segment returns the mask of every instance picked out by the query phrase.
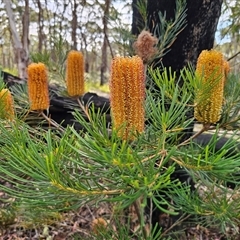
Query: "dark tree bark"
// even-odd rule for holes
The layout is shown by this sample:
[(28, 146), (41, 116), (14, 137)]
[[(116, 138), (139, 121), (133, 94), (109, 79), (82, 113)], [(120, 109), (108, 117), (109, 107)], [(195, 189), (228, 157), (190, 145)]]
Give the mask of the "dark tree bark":
[[(138, 4), (140, 0), (135, 0), (133, 0), (132, 3), (132, 26), (131, 30), (132, 34), (138, 36), (141, 31), (145, 26), (145, 22), (142, 15), (141, 14), (138, 8)], [(145, 0), (141, 0), (142, 1), (147, 1)]]
[[(164, 56), (162, 60), (163, 65), (167, 67), (171, 66), (172, 69), (178, 71), (185, 66), (190, 62), (195, 66), (198, 57), (201, 51), (205, 49), (210, 49), (213, 47), (215, 34), (217, 27), (218, 22), (221, 12), (221, 6), (224, 0), (217, 0), (213, 1), (207, 0), (187, 0), (187, 25), (185, 29), (179, 34), (176, 40), (171, 47), (171, 51)], [(176, 0), (148, 0), (147, 8), (148, 22), (148, 26), (151, 32), (153, 32), (154, 28), (159, 22), (158, 13), (159, 11), (163, 13), (166, 12), (166, 18), (169, 20), (173, 18), (175, 13), (176, 4)]]

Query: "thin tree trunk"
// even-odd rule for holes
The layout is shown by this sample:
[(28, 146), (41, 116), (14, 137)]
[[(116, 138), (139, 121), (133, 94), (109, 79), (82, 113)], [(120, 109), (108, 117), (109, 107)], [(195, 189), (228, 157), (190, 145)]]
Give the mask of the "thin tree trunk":
[(25, 9), (24, 13), (22, 17), (22, 23), (23, 27), (22, 34), (22, 41), (23, 47), (25, 50), (27, 54), (28, 57), (29, 55), (29, 26), (30, 22), (29, 17), (29, 0), (25, 0)]
[(90, 66), (89, 56), (89, 52), (87, 50), (88, 43), (87, 42), (86, 36), (82, 31), (81, 35), (81, 39), (82, 39), (81, 43), (84, 44), (82, 48), (81, 46), (81, 49), (85, 49), (86, 50), (84, 56), (85, 54), (85, 62), (84, 60), (85, 64), (85, 72), (88, 73), (89, 73), (89, 66), (90, 68), (89, 64)]
[(73, 1), (72, 14), (72, 19), (71, 23), (72, 27), (71, 31), (72, 29), (72, 35), (71, 33), (72, 39), (72, 47), (73, 49), (77, 49), (77, 22), (78, 24), (77, 17), (77, 11), (78, 5), (76, 1), (76, 0)]
[(38, 51), (41, 53), (43, 49), (44, 37), (45, 39), (44, 35), (43, 26), (44, 28), (43, 17), (43, 11), (42, 6), (40, 0), (37, 0), (38, 12), (38, 40), (39, 38), (38, 45)]
[(108, 37), (108, 21), (107, 19), (109, 15), (109, 11), (111, 0), (106, 0), (105, 2), (105, 6), (103, 20), (103, 30), (104, 36), (102, 48), (102, 57), (101, 68), (100, 85), (102, 85), (106, 82), (106, 78), (105, 74), (107, 70), (107, 55)]
[[(63, 28), (64, 25), (64, 21), (60, 21), (59, 24), (59, 32), (63, 34), (64, 33), (66, 33), (66, 27)], [(63, 10), (62, 13), (63, 19), (65, 19), (65, 15), (68, 5), (68, 1), (64, 0), (63, 6)]]
[(10, 28), (11, 33), (13, 42), (13, 46), (15, 54), (15, 60), (17, 64), (18, 71), (19, 77), (23, 79), (27, 78), (27, 74), (26, 69), (28, 62), (28, 56), (27, 52), (24, 48), (17, 31), (16, 24), (13, 12), (11, 7), (12, 3), (11, 0), (3, 0), (4, 4), (5, 4), (6, 12), (8, 16)]

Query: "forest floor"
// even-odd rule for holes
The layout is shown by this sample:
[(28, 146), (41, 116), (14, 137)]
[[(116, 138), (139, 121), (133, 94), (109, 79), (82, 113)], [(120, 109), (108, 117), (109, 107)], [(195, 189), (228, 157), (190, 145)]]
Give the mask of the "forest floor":
[[(0, 240), (39, 240), (37, 239), (45, 240), (92, 240), (99, 239), (103, 240), (106, 239), (102, 237), (98, 238), (94, 227), (96, 222), (100, 221), (107, 230), (109, 226), (117, 231), (117, 227), (112, 219), (112, 207), (108, 204), (101, 204), (96, 207), (84, 205), (74, 212), (73, 211), (62, 213), (56, 220), (52, 219), (46, 223), (41, 224), (32, 222), (29, 226), (25, 222), (21, 222), (21, 216), (17, 216), (10, 222), (5, 225), (0, 221)], [(215, 228), (205, 228), (197, 225), (186, 228), (178, 237), (173, 237), (167, 238), (167, 234), (165, 239), (187, 240), (225, 240), (229, 239), (236, 240), (240, 239), (240, 235), (236, 234), (232, 229), (228, 229), (228, 234), (226, 235), (219, 233), (219, 230)], [(135, 221), (134, 225), (131, 230), (132, 234), (139, 226), (138, 222)], [(134, 213), (129, 215), (132, 221), (137, 219), (137, 216)], [(105, 240), (112, 239), (117, 240), (119, 239), (114, 236)], [(136, 240), (140, 239), (136, 237), (129, 238), (127, 239)], [(126, 240), (122, 238), (118, 240)], [(162, 237), (158, 239), (164, 239)]]

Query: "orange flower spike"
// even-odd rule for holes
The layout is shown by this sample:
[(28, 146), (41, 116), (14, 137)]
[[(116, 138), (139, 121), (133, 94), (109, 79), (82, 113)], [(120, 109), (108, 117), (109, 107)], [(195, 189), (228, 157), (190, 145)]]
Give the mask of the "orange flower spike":
[(85, 90), (84, 89), (84, 60), (83, 55), (82, 53), (78, 51), (73, 50), (68, 53), (67, 61), (66, 76), (67, 93), (68, 91), (69, 96), (74, 97), (83, 95)]
[(33, 110), (44, 110), (49, 108), (50, 101), (49, 98), (48, 81), (47, 70), (46, 66), (42, 63), (33, 63), (28, 66), (28, 92), (30, 104), (30, 109)]
[[(123, 128), (119, 131), (119, 135), (124, 139), (134, 139), (134, 132), (142, 133), (144, 130), (144, 117), (145, 113), (144, 109), (145, 93), (145, 86), (144, 67), (142, 59), (137, 56), (131, 58), (125, 57), (117, 57), (113, 59), (111, 70), (110, 89), (110, 102), (112, 114), (113, 124), (114, 128), (116, 129)], [(124, 126), (122, 125), (127, 124)]]
[[(223, 100), (224, 81), (225, 77), (224, 72), (224, 61), (222, 53), (215, 50), (211, 50), (209, 51), (205, 50), (201, 52), (198, 58), (196, 69), (196, 74), (199, 78), (202, 86), (201, 89), (197, 89), (195, 101), (197, 105), (194, 110), (194, 115), (196, 119), (200, 122), (205, 123), (215, 123), (220, 120)], [(204, 86), (207, 86), (207, 88), (204, 89)]]
[(126, 87), (127, 89), (125, 82), (125, 71), (124, 73), (125, 63), (126, 59), (121, 57), (117, 57), (113, 59), (111, 67), (111, 77), (109, 85), (110, 91), (110, 103), (111, 107), (112, 117), (114, 123), (114, 127), (117, 129), (122, 126), (123, 123), (126, 122), (127, 118), (127, 114), (125, 110), (126, 106), (125, 107), (126, 97)]
[(0, 118), (3, 119), (13, 120), (15, 115), (14, 112), (14, 103), (13, 98), (10, 91), (7, 89), (2, 89), (0, 92)]

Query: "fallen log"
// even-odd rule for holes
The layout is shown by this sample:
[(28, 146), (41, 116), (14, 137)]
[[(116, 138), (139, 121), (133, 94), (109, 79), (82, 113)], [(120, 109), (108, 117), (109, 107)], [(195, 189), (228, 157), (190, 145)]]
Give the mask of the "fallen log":
[[(59, 124), (63, 127), (67, 127), (69, 125), (73, 125), (75, 129), (80, 130), (83, 128), (75, 119), (72, 113), (77, 110), (81, 110), (79, 104), (77, 100), (67, 96), (61, 96), (59, 89), (65, 91), (61, 86), (55, 84), (49, 85), (50, 106), (47, 113), (50, 118), (54, 121)], [(80, 100), (84, 107), (89, 107), (87, 108), (93, 107), (95, 112), (101, 111), (101, 113), (106, 114), (106, 119), (108, 126), (111, 122), (110, 111), (110, 103), (108, 98), (99, 95), (91, 92), (88, 92), (78, 98)], [(26, 85), (27, 81), (4, 71), (2, 71), (2, 77), (4, 82), (9, 89), (13, 88), (17, 84)], [(84, 118), (88, 121), (87, 117), (82, 110), (80, 111)]]
[[(79, 110), (87, 122), (88, 120), (87, 116), (82, 112), (76, 99), (71, 98), (67, 96), (61, 96), (58, 92), (64, 92), (64, 88), (60, 86), (52, 84), (54, 85), (49, 85), (50, 103), (50, 107), (48, 113), (51, 119), (58, 123), (63, 127), (67, 127), (69, 125), (74, 125), (75, 129), (80, 130), (83, 128), (75, 119), (73, 115), (73, 111)], [(102, 114), (106, 114), (106, 121), (108, 125), (111, 123), (110, 108), (110, 103), (109, 98), (104, 97), (100, 96), (95, 93), (88, 92), (79, 98), (85, 107), (89, 107), (93, 106), (96, 113), (100, 110)], [(4, 71), (2, 71), (2, 77), (5, 83), (10, 89), (17, 84), (27, 85), (27, 81)], [(204, 146), (208, 145), (211, 141), (212, 136), (207, 133), (203, 133), (193, 140), (198, 144)], [(229, 138), (220, 135), (216, 143), (215, 147), (215, 151), (219, 150), (228, 142)], [(189, 137), (193, 134), (193, 129), (188, 130), (188, 128), (182, 139), (182, 141)], [(238, 143), (236, 147), (227, 153), (229, 154), (233, 154), (240, 149), (240, 145)], [(192, 117), (191, 115), (187, 117)]]

